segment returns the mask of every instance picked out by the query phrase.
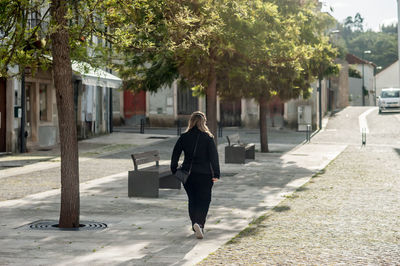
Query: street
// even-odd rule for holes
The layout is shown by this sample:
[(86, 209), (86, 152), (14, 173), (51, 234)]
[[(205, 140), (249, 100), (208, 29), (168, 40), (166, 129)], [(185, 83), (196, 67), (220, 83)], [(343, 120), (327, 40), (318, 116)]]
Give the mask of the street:
[[(270, 129), (270, 153), (256, 153), (256, 160), (237, 165), (224, 163), (224, 143), (221, 139), (218, 147), (223, 178), (215, 185), (204, 240), (195, 240), (188, 224), (186, 195), (183, 190), (161, 189), (159, 199), (127, 198), (127, 171), (133, 168), (129, 153), (158, 149), (164, 164), (168, 162), (176, 137), (165, 131), (146, 135), (123, 133), (83, 141), (86, 146), (121, 145), (117, 150), (104, 151), (94, 155), (88, 150), (82, 151), (80, 167), (81, 179), (81, 220), (107, 223), (108, 228), (101, 231), (39, 231), (27, 229), (27, 225), (38, 220), (56, 220), (59, 209), (59, 161), (48, 161), (0, 170), (0, 210), (1, 214), (0, 241), (0, 265), (24, 265), (29, 260), (32, 265), (52, 264), (57, 265), (193, 265), (199, 262), (203, 265), (308, 264), (395, 264), (400, 261), (398, 209), (400, 184), (396, 179), (399, 173), (400, 127), (400, 113), (378, 114), (378, 109), (373, 107), (349, 107), (332, 115), (323, 130), (314, 135), (309, 144), (302, 144), (306, 134), (285, 129)], [(259, 150), (257, 130), (236, 129), (246, 141), (253, 141)], [(361, 146), (361, 129), (368, 127), (366, 146)], [(151, 138), (164, 135), (167, 139)], [(6, 158), (0, 158), (0, 165)]]
[[(400, 180), (400, 65), (400, 1), (321, 1), (317, 0), (277, 1), (273, 0), (193, 1), (158, 0), (78, 1), (51, 0), (47, 1), (1, 1), (0, 8), (0, 265), (143, 265), (147, 266), (184, 265), (400, 265)], [(182, 184), (181, 172), (173, 173), (176, 164), (189, 173), (188, 183)], [(184, 150), (179, 159), (175, 151)]]
[(369, 112), (366, 119), (369, 132), (367, 138), (367, 146), (388, 146), (396, 148), (400, 146), (400, 138), (398, 137), (400, 133), (400, 113), (394, 112), (390, 112), (379, 114), (377, 107), (349, 107), (339, 113), (334, 114), (329, 120), (329, 122), (322, 134), (319, 134), (312, 139), (312, 143), (320, 143), (345, 144), (358, 146), (361, 145), (361, 136), (360, 117), (364, 112)]
[[(245, 230), (241, 234), (204, 260), (200, 265), (234, 264), (238, 265), (329, 265), (334, 264), (357, 265), (398, 265), (400, 260), (399, 205), (400, 182), (398, 178), (400, 170), (399, 161), (399, 153), (400, 113), (392, 113), (378, 114), (378, 109), (369, 107), (349, 107), (331, 117), (326, 128), (312, 139), (312, 144), (347, 145), (345, 150), (319, 174), (272, 210), (268, 212)], [(369, 131), (365, 148), (361, 146), (360, 124), (368, 127)], [(368, 112), (366, 123), (360, 122), (359, 117)]]

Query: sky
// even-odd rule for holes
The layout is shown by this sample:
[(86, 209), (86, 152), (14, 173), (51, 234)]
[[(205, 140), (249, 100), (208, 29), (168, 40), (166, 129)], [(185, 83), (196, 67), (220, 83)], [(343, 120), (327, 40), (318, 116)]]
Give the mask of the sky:
[[(387, 25), (397, 21), (397, 0), (320, 0), (323, 4), (323, 10), (328, 12), (340, 22), (342, 22), (346, 17), (350, 16), (354, 17), (357, 12), (361, 14), (364, 19), (364, 29), (371, 29), (377, 32), (382, 24)], [(332, 8), (333, 12), (329, 9)]]

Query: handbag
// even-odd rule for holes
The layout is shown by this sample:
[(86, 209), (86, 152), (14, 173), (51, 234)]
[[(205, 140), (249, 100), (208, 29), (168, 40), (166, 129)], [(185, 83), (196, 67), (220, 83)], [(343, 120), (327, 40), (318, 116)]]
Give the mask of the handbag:
[[(192, 159), (190, 166), (189, 171), (183, 169), (181, 164), (180, 168), (179, 166), (177, 169), (177, 170), (174, 175), (176, 178), (184, 184), (185, 184), (188, 178), (191, 173), (192, 165), (193, 161)], [(192, 158), (194, 158), (194, 156), (196, 152), (199, 136), (198, 134), (197, 138), (193, 154)]]

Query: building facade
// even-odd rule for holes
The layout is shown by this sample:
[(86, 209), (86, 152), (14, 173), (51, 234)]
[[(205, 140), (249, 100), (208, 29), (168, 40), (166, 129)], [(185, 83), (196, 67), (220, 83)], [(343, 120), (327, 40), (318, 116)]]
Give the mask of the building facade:
[(386, 68), (384, 69), (375, 76), (376, 80), (376, 95), (379, 96), (383, 88), (400, 88), (399, 79), (399, 62), (398, 60)]
[[(9, 67), (9, 79), (0, 79), (0, 114), (1, 118), (0, 129), (0, 152), (18, 152), (22, 150), (21, 144), (25, 143), (25, 150), (49, 149), (59, 143), (58, 121), (56, 96), (51, 67), (47, 70), (37, 70), (33, 72), (25, 72), (25, 79), (24, 86), (20, 76), (15, 75), (19, 72), (17, 67)], [(112, 116), (112, 90), (118, 89), (121, 85), (121, 79), (102, 70), (85, 67), (85, 72), (80, 68), (79, 64), (73, 63), (73, 70), (74, 74), (72, 78), (74, 89), (74, 97), (78, 135), (79, 138), (87, 138), (91, 136), (110, 132)], [(25, 122), (22, 128), (22, 111), (25, 115)], [(25, 97), (21, 94), (24, 89)], [(25, 108), (22, 108), (24, 102)]]
[[(349, 78), (349, 104), (353, 106), (373, 106), (375, 102), (375, 85), (374, 72), (376, 65), (371, 62), (361, 59), (351, 54), (347, 54), (346, 59), (350, 66), (356, 69), (361, 74), (361, 78)], [(364, 83), (365, 92), (363, 93), (362, 87)]]
[[(57, 112), (55, 96), (55, 91), (52, 80), (51, 69), (44, 71), (39, 69), (34, 73), (26, 72), (24, 85), (25, 97), (22, 97), (22, 85), (21, 78), (15, 77), (18, 72), (18, 67), (9, 67), (9, 73), (12, 78), (3, 79), (0, 93), (5, 95), (5, 102), (1, 104), (3, 111), (5, 115), (2, 119), (3, 129), (1, 135), (2, 143), (0, 152), (17, 152), (21, 150), (22, 137), (28, 150), (44, 148), (52, 146), (58, 143), (58, 127)], [(23, 129), (21, 127), (22, 111), (24, 111), (25, 121)], [(24, 101), (25, 109), (20, 108)]]
[(113, 100), (114, 90), (117, 90), (121, 87), (122, 83), (121, 79), (101, 69), (96, 69), (85, 63), (79, 62), (72, 62), (73, 73), (73, 80), (75, 100), (75, 108), (77, 116), (77, 121), (78, 139), (85, 139), (93, 136), (110, 132), (114, 118), (113, 105)]

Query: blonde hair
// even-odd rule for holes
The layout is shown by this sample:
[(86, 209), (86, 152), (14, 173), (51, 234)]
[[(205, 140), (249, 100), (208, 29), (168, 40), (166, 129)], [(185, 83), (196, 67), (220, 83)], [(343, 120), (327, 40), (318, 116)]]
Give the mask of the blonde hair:
[(199, 111), (196, 111), (192, 113), (188, 123), (188, 126), (185, 132), (187, 132), (195, 126), (201, 131), (206, 133), (211, 137), (213, 138), (214, 137), (212, 133), (210, 131), (206, 124), (207, 120), (205, 115), (203, 112)]

